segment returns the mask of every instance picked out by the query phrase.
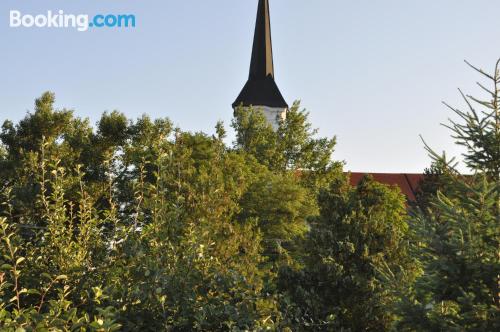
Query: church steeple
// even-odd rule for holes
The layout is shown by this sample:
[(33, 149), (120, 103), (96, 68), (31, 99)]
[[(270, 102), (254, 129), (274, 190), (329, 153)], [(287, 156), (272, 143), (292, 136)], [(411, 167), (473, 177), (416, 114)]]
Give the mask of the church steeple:
[(283, 118), (288, 106), (277, 86), (274, 79), (274, 70), (272, 46), (270, 17), (269, 4), (269, 0), (259, 0), (251, 60), (249, 78), (235, 102), (233, 104), (233, 108), (237, 107), (241, 105), (267, 108), (273, 108), (268, 113), (272, 111), (273, 114), (266, 114), (275, 127), (278, 121), (273, 118), (277, 116)]
[(261, 79), (265, 78), (269, 75), (274, 78), (274, 71), (273, 58), (271, 34), (269, 7), (268, 0), (260, 0), (259, 2), (257, 14), (255, 31), (249, 77), (256, 79), (260, 78)]

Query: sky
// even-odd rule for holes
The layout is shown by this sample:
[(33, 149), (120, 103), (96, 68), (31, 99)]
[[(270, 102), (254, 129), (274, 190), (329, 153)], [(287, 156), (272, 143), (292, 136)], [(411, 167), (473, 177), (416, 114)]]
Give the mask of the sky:
[[(457, 117), (441, 103), (445, 101), (457, 107), (465, 106), (456, 88), (477, 96), (485, 96), (474, 83), (483, 79), (465, 64), (464, 60), (491, 72), (500, 53), (500, 0), (309, 0), (270, 0), (276, 82), (289, 105), (296, 99), (309, 112), (312, 125), (319, 129), (319, 136), (338, 137), (333, 159), (346, 161), (346, 170), (365, 172), (421, 172), (431, 164), (419, 135), (437, 151), (446, 150), (449, 155), (458, 155), (462, 152), (451, 140), (449, 130), (439, 125)], [(213, 133), (216, 122), (222, 119), (228, 128), (232, 115), (231, 105), (246, 81), (249, 67), (257, 0), (0, 0), (0, 123), (7, 119), (17, 122), (33, 109), (34, 99), (48, 90), (56, 93), (56, 107), (74, 109), (76, 115), (96, 123), (104, 111), (118, 110), (134, 119), (148, 113), (152, 118), (167, 117), (184, 130)], [(132, 14), (136, 16), (136, 27), (132, 29), (93, 29), (81, 33), (75, 29), (9, 28), (10, 10), (18, 10), (24, 14), (46, 14), (48, 10), (77, 14)], [(228, 144), (234, 137), (234, 133), (228, 137)]]

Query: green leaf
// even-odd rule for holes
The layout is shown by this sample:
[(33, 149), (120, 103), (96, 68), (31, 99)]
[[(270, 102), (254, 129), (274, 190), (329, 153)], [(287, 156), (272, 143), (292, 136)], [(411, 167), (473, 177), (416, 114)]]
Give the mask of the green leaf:
[(0, 268), (0, 270), (12, 270), (12, 265), (8, 264), (3, 264)]

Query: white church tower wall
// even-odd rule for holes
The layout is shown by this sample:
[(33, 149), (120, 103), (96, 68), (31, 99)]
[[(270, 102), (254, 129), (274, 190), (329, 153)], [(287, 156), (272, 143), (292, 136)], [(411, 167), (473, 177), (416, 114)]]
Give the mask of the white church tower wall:
[(268, 122), (272, 125), (273, 129), (276, 130), (280, 127), (279, 126), (280, 121), (282, 121), (286, 119), (286, 115), (287, 109), (285, 108), (280, 108), (264, 106), (254, 106), (254, 108), (261, 109)]

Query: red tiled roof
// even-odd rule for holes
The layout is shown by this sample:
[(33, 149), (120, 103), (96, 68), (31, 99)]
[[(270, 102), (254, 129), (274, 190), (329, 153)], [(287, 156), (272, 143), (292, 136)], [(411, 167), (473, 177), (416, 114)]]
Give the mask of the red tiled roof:
[(418, 188), (419, 184), (424, 178), (424, 174), (394, 173), (370, 173), (350, 172), (350, 181), (351, 185), (356, 186), (365, 175), (369, 174), (373, 176), (374, 180), (383, 184), (397, 186), (401, 191), (406, 196), (409, 201), (415, 201), (416, 199), (415, 195)]

